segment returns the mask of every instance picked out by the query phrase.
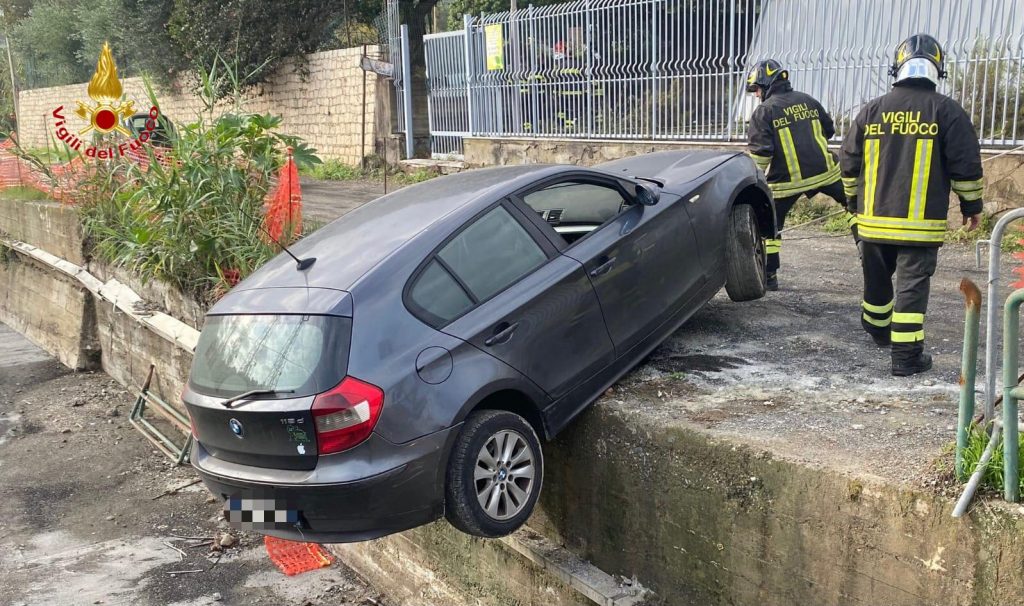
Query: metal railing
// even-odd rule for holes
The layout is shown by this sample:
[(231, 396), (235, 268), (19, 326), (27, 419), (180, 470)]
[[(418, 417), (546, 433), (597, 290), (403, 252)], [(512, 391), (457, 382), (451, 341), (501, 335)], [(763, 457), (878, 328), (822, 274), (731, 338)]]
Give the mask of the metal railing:
[[(460, 150), (459, 133), (500, 137), (553, 137), (657, 140), (742, 141), (754, 102), (744, 91), (746, 73), (759, 58), (779, 59), (789, 71), (795, 87), (817, 97), (836, 118), (839, 138), (865, 101), (887, 91), (891, 80), (886, 73), (896, 44), (911, 33), (930, 32), (946, 46), (949, 76), (942, 88), (965, 105), (986, 147), (1010, 147), (1024, 143), (1024, 3), (1019, 0), (680, 0), (579, 0), (567, 3), (468, 18), (464, 32), (431, 38), (436, 52), (427, 54), (427, 66), (431, 76), (432, 127), (437, 122), (438, 150)], [(458, 61), (458, 41), (464, 43), (465, 62)], [(465, 83), (465, 94), (455, 89)]]

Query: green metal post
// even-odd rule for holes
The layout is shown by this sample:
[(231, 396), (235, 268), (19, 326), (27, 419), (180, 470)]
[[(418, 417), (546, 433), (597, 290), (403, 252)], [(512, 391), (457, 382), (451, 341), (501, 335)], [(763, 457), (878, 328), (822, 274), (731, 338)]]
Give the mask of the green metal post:
[(955, 470), (958, 478), (964, 478), (963, 461), (963, 453), (967, 443), (970, 426), (974, 414), (978, 343), (978, 337), (980, 321), (981, 292), (971, 280), (965, 278), (961, 281), (960, 289), (965, 298), (966, 305), (962, 367), (960, 382), (960, 399), (957, 430), (957, 443), (955, 461)]
[(1018, 399), (1016, 391), (1019, 362), (1019, 330), (1020, 308), (1024, 301), (1024, 288), (1011, 293), (1006, 302), (1004, 312), (1004, 327), (1003, 340), (1004, 344), (1003, 369), (1004, 397), (1003, 401), (1004, 459), (1004, 499), (1009, 502), (1019, 502), (1019, 486), (1018, 451), (1019, 447), (1018, 428)]

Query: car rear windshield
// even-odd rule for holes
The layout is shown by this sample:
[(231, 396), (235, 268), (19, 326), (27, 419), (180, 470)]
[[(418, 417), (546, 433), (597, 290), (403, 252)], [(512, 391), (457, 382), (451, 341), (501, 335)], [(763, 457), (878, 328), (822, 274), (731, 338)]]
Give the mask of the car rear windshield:
[[(280, 392), (293, 392), (278, 397), (302, 397), (323, 392), (338, 384), (347, 372), (348, 352), (352, 319), (319, 315), (225, 315), (208, 317), (199, 339), (190, 376), (190, 387), (198, 393), (218, 397), (230, 397), (253, 390), (272, 390)], [(270, 394), (259, 397), (274, 397)]]

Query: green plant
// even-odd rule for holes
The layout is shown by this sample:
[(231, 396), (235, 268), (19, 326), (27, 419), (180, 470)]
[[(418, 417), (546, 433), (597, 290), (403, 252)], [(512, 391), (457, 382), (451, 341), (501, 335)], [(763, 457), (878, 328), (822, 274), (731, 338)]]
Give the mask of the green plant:
[(328, 159), (319, 164), (308, 167), (302, 171), (303, 175), (316, 179), (323, 180), (336, 180), (340, 181), (351, 180), (357, 180), (367, 176), (357, 167), (347, 164), (335, 159)]
[(410, 185), (427, 181), (439, 175), (437, 173), (424, 169), (419, 169), (411, 173), (406, 173), (399, 171), (394, 174), (394, 183), (400, 185)]
[[(960, 482), (965, 482), (975, 469), (982, 456), (989, 441), (989, 435), (985, 428), (976, 424), (971, 425), (968, 436), (968, 441), (963, 454), (964, 470), (963, 477), (959, 478)], [(992, 457), (984, 469), (980, 486), (995, 491), (1002, 492), (1004, 486), (1003, 481), (1003, 467), (1004, 463), (1003, 450), (1003, 440), (1002, 435), (996, 445)], [(1019, 452), (1024, 453), (1024, 443), (1018, 443)], [(1024, 487), (1024, 474), (1021, 474), (1021, 486)], [(1024, 461), (1024, 457), (1020, 457), (1018, 461)]]
[[(166, 281), (206, 303), (280, 252), (263, 231), (264, 204), (276, 172), (284, 164), (286, 148), (291, 148), (297, 165), (304, 168), (319, 162), (314, 150), (297, 138), (278, 132), (281, 119), (272, 115), (231, 111), (213, 118), (178, 127), (170, 136), (169, 162), (161, 164), (151, 147), (148, 170), (128, 161), (105, 163), (82, 184), (88, 194), (81, 204), (85, 229), (97, 258), (128, 268), (145, 280), (156, 279)], [(150, 86), (149, 91), (153, 104), (157, 104)], [(218, 69), (232, 69), (222, 63)]]
[(1024, 91), (1022, 87), (1021, 62), (1013, 60), (991, 60), (1008, 52), (1009, 41), (1001, 42), (980, 40), (961, 66), (959, 62), (951, 66), (951, 94), (963, 104), (982, 139), (1009, 139), (1016, 133), (1024, 132)]
[[(839, 205), (826, 196), (819, 195), (811, 198), (803, 197), (794, 204), (786, 218), (786, 227), (795, 226), (823, 218), (838, 211), (842, 210)], [(848, 229), (845, 225), (845, 215), (841, 213), (835, 216), (843, 222), (843, 229)], [(829, 223), (833, 220), (829, 219)]]

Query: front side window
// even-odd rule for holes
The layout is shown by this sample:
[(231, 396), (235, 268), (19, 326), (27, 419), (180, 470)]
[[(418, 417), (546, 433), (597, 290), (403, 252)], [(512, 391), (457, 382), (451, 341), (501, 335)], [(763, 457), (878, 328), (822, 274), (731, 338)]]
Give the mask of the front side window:
[(618, 215), (628, 202), (617, 188), (606, 185), (575, 181), (568, 181), (555, 184), (525, 195), (523, 201), (559, 233), (568, 244), (574, 242)]
[(428, 314), (433, 325), (443, 324), (451, 321), (478, 303), (494, 296), (545, 262), (547, 258), (544, 252), (521, 224), (503, 207), (499, 206), (478, 219), (444, 246), (420, 274), (410, 291), (410, 298), (417, 307)]

